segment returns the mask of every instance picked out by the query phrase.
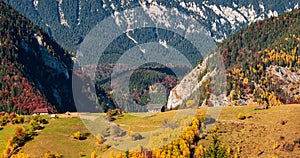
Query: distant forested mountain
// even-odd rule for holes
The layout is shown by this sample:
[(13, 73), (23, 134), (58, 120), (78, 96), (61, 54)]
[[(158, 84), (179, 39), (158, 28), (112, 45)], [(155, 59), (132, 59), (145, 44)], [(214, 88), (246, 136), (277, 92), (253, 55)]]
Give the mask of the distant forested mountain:
[[(46, 31), (65, 48), (72, 51), (76, 51), (76, 50), (87, 34), (95, 25), (110, 15), (114, 16), (125, 10), (137, 7), (141, 7), (146, 10), (164, 10), (165, 8), (176, 9), (182, 14), (192, 16), (198, 20), (200, 24), (204, 26), (210, 33), (213, 38), (219, 43), (241, 28), (243, 28), (255, 21), (273, 17), (299, 7), (299, 1), (295, 0), (277, 0), (273, 1), (269, 0), (245, 0), (234, 0), (226, 1), (222, 0), (206, 1), (186, 0), (182, 1), (172, 0), (168, 1), (162, 0), (98, 0), (91, 1), (79, 0), (59, 0), (55, 1), (39, 0), (28, 0), (24, 1), (8, 0), (4, 0), (7, 2), (13, 7), (31, 20), (36, 24), (41, 26)], [(132, 21), (139, 19), (133, 13), (132, 17)], [(154, 13), (148, 12), (149, 16)], [(127, 30), (131, 30), (130, 26)], [(122, 21), (128, 24), (128, 22)]]

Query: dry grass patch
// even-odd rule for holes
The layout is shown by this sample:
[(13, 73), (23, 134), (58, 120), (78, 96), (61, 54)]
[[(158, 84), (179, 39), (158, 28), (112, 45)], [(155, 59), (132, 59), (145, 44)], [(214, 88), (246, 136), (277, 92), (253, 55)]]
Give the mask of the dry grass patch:
[[(292, 152), (288, 151), (291, 147), (295, 138), (300, 138), (300, 122), (299, 118), (300, 112), (300, 105), (282, 105), (284, 106), (273, 107), (267, 110), (253, 110), (253, 107), (224, 107), (220, 118), (217, 123), (217, 127), (219, 127), (221, 141), (232, 147), (232, 148), (236, 150), (240, 148), (242, 157), (255, 157), (259, 156), (266, 157), (275, 156), (294, 157), (300, 155), (300, 150), (299, 146), (295, 145)], [(236, 116), (240, 113), (246, 113), (253, 116), (244, 120), (239, 120)], [(208, 140), (201, 141), (205, 144), (207, 144)], [(282, 124), (282, 119), (287, 123)]]

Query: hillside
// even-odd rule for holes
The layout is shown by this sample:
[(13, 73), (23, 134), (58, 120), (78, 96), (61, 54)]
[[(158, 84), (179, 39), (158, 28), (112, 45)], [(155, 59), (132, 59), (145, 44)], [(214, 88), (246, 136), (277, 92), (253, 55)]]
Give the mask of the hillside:
[[(222, 94), (217, 97), (224, 101), (222, 104), (233, 105), (266, 104), (271, 106), (283, 103), (299, 103), (299, 81), (300, 79), (299, 64), (300, 25), (299, 18), (300, 16), (299, 9), (276, 17), (253, 23), (248, 27), (239, 31), (220, 44), (217, 48), (221, 58), (223, 69), (219, 69), (219, 73), (224, 74), (226, 81), (221, 83), (223, 85), (217, 88), (221, 88), (226, 84), (226, 91), (224, 90)], [(180, 104), (184, 105), (179, 98), (185, 98), (187, 101), (192, 94), (196, 94), (196, 100), (199, 99), (199, 105), (209, 104), (210, 105), (217, 101), (216, 97), (209, 94), (214, 90), (212, 84), (214, 76), (211, 75), (214, 69), (204, 68), (210, 64), (205, 64), (201, 63), (187, 76), (186, 82), (198, 75), (198, 81), (194, 81), (190, 87), (199, 87), (197, 92), (186, 93), (182, 93), (181, 88), (189, 83), (180, 84), (172, 90), (169, 97), (168, 108), (170, 108), (173, 101), (173, 108)], [(210, 78), (203, 77), (207, 74)]]
[[(297, 157), (300, 153), (299, 144), (294, 143), (300, 136), (298, 129), (300, 128), (298, 116), (300, 112), (300, 105), (285, 105), (272, 108), (268, 110), (256, 111), (253, 106), (243, 107), (224, 107), (220, 116), (216, 124), (218, 128), (218, 134), (222, 145), (230, 147), (231, 152), (236, 153), (241, 157)], [(32, 157), (42, 157), (48, 151), (61, 154), (65, 157), (78, 157), (80, 152), (86, 155), (81, 157), (89, 157), (94, 150), (98, 156), (107, 157), (112, 153), (115, 155), (126, 152), (112, 147), (107, 148), (96, 143), (97, 140), (94, 135), (88, 135), (87, 139), (79, 141), (72, 138), (73, 132), (80, 131), (83, 133), (90, 132), (79, 118), (63, 118), (63, 115), (58, 115), (62, 118), (56, 119), (49, 119), (49, 124), (45, 125), (45, 129), (39, 131), (37, 136), (32, 140), (26, 143), (22, 148), (20, 152), (28, 154)], [(122, 129), (130, 129), (134, 132), (150, 131), (165, 124), (165, 120), (176, 115), (177, 111), (171, 111), (164, 113), (160, 113), (150, 116), (135, 116), (130, 114), (126, 114), (115, 121), (116, 124), (120, 124)], [(196, 147), (193, 143), (189, 143), (189, 151), (194, 151), (193, 149), (200, 146), (207, 147), (212, 140), (212, 132), (207, 136), (199, 140)], [(4, 127), (3, 132), (13, 134), (13, 128), (21, 125), (8, 125)], [(239, 120), (236, 116), (240, 113), (252, 115), (251, 117), (244, 120)], [(160, 149), (161, 154), (173, 153), (166, 147)], [(208, 109), (202, 108), (198, 112), (204, 112)], [(0, 133), (0, 138), (4, 140), (5, 136)], [(152, 124), (147, 128), (143, 127), (146, 124)], [(170, 134), (166, 133), (161, 136), (170, 136)], [(293, 147), (289, 149), (288, 144), (291, 144)], [(286, 124), (280, 124), (283, 120)], [(98, 114), (91, 114), (97, 117)], [(176, 151), (176, 146), (172, 150)], [(0, 150), (5, 148), (1, 146)], [(155, 152), (160, 151), (155, 149)], [(130, 152), (133, 154), (136, 152)]]
[(242, 102), (243, 100), (247, 102), (251, 99), (263, 104), (273, 105), (277, 105), (276, 100), (285, 103), (299, 103), (299, 98), (300, 64), (299, 52), (300, 40), (300, 10), (294, 10), (292, 12), (282, 15), (277, 18), (273, 18), (250, 25), (247, 29), (242, 30), (228, 39), (228, 40), (220, 45), (221, 54), (223, 55), (228, 77), (227, 78), (227, 82), (228, 94), (231, 101), (235, 101)]
[[(206, 129), (201, 124), (200, 140), (197, 140), (197, 135), (196, 133), (194, 139), (192, 142), (187, 135), (191, 133), (183, 133), (179, 140), (187, 137), (186, 142), (188, 150), (184, 150), (187, 148), (180, 142), (173, 141), (159, 149), (152, 150), (152, 154), (156, 157), (163, 157), (183, 155), (186, 153), (190, 153), (193, 157), (198, 157), (200, 158), (205, 157), (200, 153), (205, 151), (203, 148), (207, 148), (205, 152), (213, 150), (208, 148), (211, 144), (215, 130), (223, 147), (230, 147), (224, 150), (233, 156), (244, 157), (297, 157), (300, 152), (299, 143), (294, 143), (299, 140), (300, 134), (298, 130), (300, 127), (300, 122), (297, 117), (300, 112), (299, 104), (287, 105), (273, 107), (268, 110), (253, 110), (257, 107), (252, 106), (234, 107), (227, 106), (223, 108), (220, 116), (215, 123), (216, 128), (209, 129), (208, 134)], [(138, 119), (130, 120), (128, 116), (116, 121), (125, 128), (138, 129), (137, 125), (142, 126), (145, 119)], [(172, 136), (172, 132), (168, 133), (163, 133), (157, 137), (161, 139), (155, 139), (152, 141), (156, 144), (164, 144), (164, 138), (170, 139), (168, 138)], [(131, 156), (136, 155), (140, 157), (147, 153), (147, 146), (145, 145), (145, 149), (137, 152), (131, 151)], [(153, 118), (167, 116), (171, 114), (167, 112), (150, 117), (149, 123)], [(239, 114), (247, 114), (249, 117), (244, 120), (237, 119)], [(201, 113), (206, 113), (207, 108), (202, 108), (197, 110)], [(206, 155), (206, 157), (216, 157), (216, 155)], [(205, 122), (205, 126), (210, 123)], [(217, 149), (221, 151), (221, 147)], [(123, 122), (125, 122), (130, 122), (127, 124)], [(149, 143), (152, 142), (150, 138)], [(135, 124), (132, 123), (134, 120)], [(223, 157), (228, 157), (224, 155)]]
[(1, 64), (0, 71), (1, 80), (0, 87), (0, 111), (23, 113), (31, 114), (33, 110), (37, 108), (47, 107), (51, 112), (64, 111), (72, 111), (76, 110), (72, 99), (71, 86), (71, 70), (73, 63), (70, 54), (62, 48), (39, 27), (35, 25), (25, 17), (20, 14), (8, 5), (2, 1), (0, 1), (0, 60)]

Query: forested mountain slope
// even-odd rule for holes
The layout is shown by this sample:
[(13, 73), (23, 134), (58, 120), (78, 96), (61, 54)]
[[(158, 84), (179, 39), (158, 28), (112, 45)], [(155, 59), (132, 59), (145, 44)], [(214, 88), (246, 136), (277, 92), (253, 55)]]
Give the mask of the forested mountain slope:
[(39, 27), (35, 25), (25, 17), (20, 14), (2, 1), (0, 1), (0, 60), (1, 64), (0, 71), (1, 80), (0, 87), (0, 111), (24, 113), (30, 113), (37, 108), (47, 107), (51, 112), (59, 111), (76, 110), (72, 99), (71, 86), (71, 70), (73, 61), (71, 60), (71, 56)]
[[(283, 15), (256, 22), (252, 24), (248, 27), (239, 31), (220, 44), (218, 50), (223, 58), (226, 74), (226, 92), (225, 104), (236, 105), (257, 104), (278, 105), (282, 103), (299, 103), (300, 61), (299, 55), (300, 35), (300, 11), (297, 9)], [(210, 79), (208, 79), (200, 87), (197, 92), (200, 105), (206, 104), (211, 105), (215, 98), (210, 97), (211, 90)], [(174, 94), (169, 97), (169, 105), (172, 101), (177, 102), (179, 98), (187, 98), (192, 94), (183, 94), (179, 91), (183, 85), (178, 85), (172, 90)], [(198, 81), (195, 85), (199, 83), (205, 75), (213, 70), (207, 70), (198, 72)], [(197, 67), (203, 67), (201, 62)]]
[(275, 97), (276, 98), (283, 103), (299, 103), (299, 99), (300, 63), (299, 53), (300, 39), (300, 12), (298, 9), (277, 18), (272, 18), (252, 24), (247, 29), (243, 29), (220, 45), (220, 49), (227, 69), (227, 80), (229, 97), (231, 101), (255, 99), (264, 104), (276, 105)]

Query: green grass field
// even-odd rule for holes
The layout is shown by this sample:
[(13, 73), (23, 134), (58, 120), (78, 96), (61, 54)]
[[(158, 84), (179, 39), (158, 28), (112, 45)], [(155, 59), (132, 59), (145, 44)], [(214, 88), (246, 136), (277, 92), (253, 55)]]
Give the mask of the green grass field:
[(0, 131), (0, 149), (1, 153), (5, 148), (7, 143), (7, 141), (6, 137), (8, 136), (12, 137), (10, 136), (13, 136), (14, 132), (17, 127), (21, 127), (23, 125), (7, 125), (1, 130)]
[(34, 139), (26, 143), (22, 149), (22, 152), (27, 153), (32, 157), (42, 157), (48, 151), (55, 152), (61, 154), (65, 157), (79, 157), (79, 152), (82, 152), (88, 156), (94, 151), (98, 151), (98, 155), (101, 148), (97, 146), (95, 137), (92, 135), (88, 135), (86, 140), (76, 140), (72, 137), (74, 132), (79, 131), (82, 133), (90, 133), (85, 127), (80, 118), (64, 118), (62, 119), (58, 119), (50, 120), (43, 130), (38, 133), (38, 136), (34, 137)]
[[(272, 147), (275, 143), (282, 144), (287, 142), (291, 143), (296, 138), (300, 138), (300, 122), (299, 118), (300, 112), (300, 105), (284, 105), (279, 107), (273, 107), (267, 110), (254, 110), (255, 107), (223, 107), (220, 118), (216, 122), (220, 132), (219, 137), (224, 144), (228, 145), (232, 148), (235, 149), (239, 147), (243, 156), (253, 157), (257, 157), (257, 154), (261, 154), (262, 157), (278, 156), (289, 157), (295, 157), (300, 154), (300, 149), (296, 145), (293, 152), (287, 152), (280, 149), (273, 150)], [(105, 150), (101, 149), (102, 147), (96, 144), (96, 138), (92, 135), (88, 135), (87, 140), (75, 140), (72, 136), (74, 132), (79, 131), (83, 133), (90, 133), (80, 118), (60, 118), (58, 119), (51, 119), (44, 129), (38, 132), (38, 136), (24, 145), (21, 152), (28, 153), (33, 158), (43, 157), (47, 151), (55, 152), (61, 154), (66, 158), (73, 157), (79, 157), (79, 152), (83, 152), (88, 158), (93, 151), (95, 151), (103, 157), (108, 157), (110, 152), (119, 153), (119, 150), (112, 148)], [(162, 125), (167, 121), (169, 121), (175, 116), (178, 111), (172, 111), (164, 113), (158, 113), (153, 115), (131, 114), (126, 114), (113, 122), (125, 129), (130, 129), (135, 132), (141, 132), (153, 130)], [(5, 138), (7, 134), (13, 134), (14, 130), (18, 125), (7, 125), (0, 132), (0, 150), (2, 151), (5, 147), (6, 143)], [(243, 120), (239, 120), (237, 117), (238, 113), (249, 114), (253, 117)], [(211, 141), (210, 135), (204, 139), (200, 140), (200, 143), (206, 145)], [(206, 112), (207, 108), (203, 108), (198, 111)], [(280, 121), (285, 120), (286, 124), (282, 125)], [(98, 116), (96, 113), (92, 115)]]
[(126, 114), (115, 121), (114, 120), (115, 123), (120, 125), (120, 127), (121, 127), (128, 130), (130, 128), (132, 131), (137, 132), (145, 132), (154, 130), (162, 126), (165, 121), (170, 121), (174, 116), (177, 112), (178, 111), (169, 111), (171, 112), (161, 113), (157, 113), (153, 115), (147, 115), (147, 114), (144, 116), (140, 114), (139, 115), (133, 114)]

